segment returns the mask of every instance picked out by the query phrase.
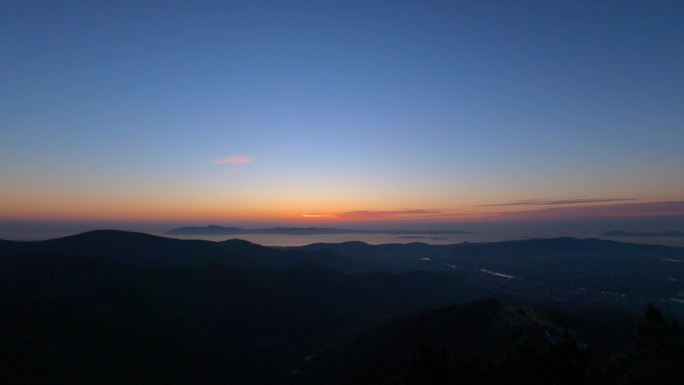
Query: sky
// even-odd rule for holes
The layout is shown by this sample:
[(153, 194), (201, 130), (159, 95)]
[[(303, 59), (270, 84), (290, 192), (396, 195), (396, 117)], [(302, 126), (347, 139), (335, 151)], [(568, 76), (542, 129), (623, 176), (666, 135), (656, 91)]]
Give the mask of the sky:
[(392, 223), (413, 226), (427, 223), (460, 224), (472, 221), (684, 217), (684, 3), (677, 1), (170, 1), (4, 1), (0, 3), (0, 224), (92, 222), (96, 223), (279, 224), (307, 226), (336, 223), (362, 227)]

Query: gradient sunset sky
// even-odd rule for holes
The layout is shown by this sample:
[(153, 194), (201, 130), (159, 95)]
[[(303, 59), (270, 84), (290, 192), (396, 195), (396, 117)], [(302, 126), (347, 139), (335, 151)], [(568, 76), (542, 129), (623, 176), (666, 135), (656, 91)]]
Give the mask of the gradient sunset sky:
[(363, 227), (374, 222), (443, 223), (504, 219), (669, 216), (684, 217), (684, 2), (678, 1), (25, 1), (4, 1), (0, 6), (0, 223), (41, 221), (162, 222), (246, 225), (264, 223), (310, 226), (342, 222)]

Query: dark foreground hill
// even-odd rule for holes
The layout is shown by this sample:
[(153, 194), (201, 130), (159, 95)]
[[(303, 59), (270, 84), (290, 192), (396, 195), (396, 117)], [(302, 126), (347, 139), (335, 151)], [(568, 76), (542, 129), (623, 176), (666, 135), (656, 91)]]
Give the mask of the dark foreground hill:
[(323, 267), (310, 265), (281, 270), (269, 269), (247, 269), (222, 265), (204, 266), (172, 266), (132, 265), (101, 258), (62, 255), (25, 254), (0, 258), (0, 377), (4, 383), (155, 383), (178, 384), (270, 383), (303, 366), (304, 358), (326, 344), (344, 339), (370, 327), (418, 310), (481, 298), (487, 293), (471, 289), (449, 276), (423, 272), (396, 274), (378, 272), (348, 275)]
[[(322, 357), (312, 362), (311, 372), (303, 372), (297, 380), (334, 384), (381, 384), (406, 375), (416, 352), (423, 347), (428, 346), (448, 351), (450, 355), (459, 357), (485, 355), (507, 350), (525, 341), (535, 344), (542, 345), (563, 338), (563, 328), (553, 321), (549, 315), (534, 309), (506, 306), (492, 299), (488, 299), (464, 305), (459, 305), (427, 311), (411, 315), (389, 323), (365, 333), (348, 346), (334, 352), (321, 352)], [(316, 373), (317, 368), (325, 368), (320, 373)], [(317, 374), (324, 378), (312, 379)]]
[(541, 384), (592, 385), (680, 384), (684, 382), (684, 342), (681, 329), (678, 324), (662, 316), (658, 308), (649, 307), (640, 321), (623, 315), (608, 313), (597, 313), (579, 317), (553, 311), (507, 305), (489, 299), (417, 313), (386, 324), (364, 333), (351, 343), (338, 349), (320, 350), (310, 361), (308, 367), (290, 377), (288, 384), (384, 384), (403, 385), (464, 384), (496, 385)]

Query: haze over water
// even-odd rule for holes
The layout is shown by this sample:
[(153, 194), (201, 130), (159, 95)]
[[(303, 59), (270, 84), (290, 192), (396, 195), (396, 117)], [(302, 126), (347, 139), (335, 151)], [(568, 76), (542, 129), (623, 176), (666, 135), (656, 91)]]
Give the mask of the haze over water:
[(664, 233), (671, 229), (684, 227), (683, 221), (673, 217), (666, 220), (653, 220), (647, 223), (629, 221), (536, 223), (532, 222), (506, 223), (468, 223), (448, 227), (468, 232), (464, 234), (422, 234), (419, 229), (445, 230), (439, 226), (415, 228), (415, 233), (401, 234), (326, 234), (304, 235), (270, 234), (210, 235), (172, 235), (164, 233), (175, 226), (164, 224), (75, 224), (58, 227), (47, 225), (0, 226), (0, 239), (13, 240), (42, 240), (69, 236), (94, 229), (123, 229), (142, 232), (159, 236), (183, 239), (199, 239), (211, 241), (221, 241), (237, 238), (266, 246), (297, 246), (315, 243), (335, 243), (351, 241), (359, 241), (372, 244), (420, 242), (431, 244), (452, 244), (464, 242), (490, 242), (534, 238), (572, 237), (581, 238), (595, 238), (625, 242), (684, 247), (684, 237), (608, 237), (600, 234), (618, 229), (639, 233)]

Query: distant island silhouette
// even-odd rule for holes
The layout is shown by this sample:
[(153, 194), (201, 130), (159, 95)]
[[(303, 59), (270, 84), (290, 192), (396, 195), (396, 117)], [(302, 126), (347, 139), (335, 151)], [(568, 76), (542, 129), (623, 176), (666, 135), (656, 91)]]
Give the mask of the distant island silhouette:
[(204, 226), (191, 226), (176, 228), (165, 232), (166, 235), (233, 235), (256, 234), (302, 235), (352, 234), (377, 234), (400, 235), (413, 235), (417, 234), (426, 235), (473, 234), (470, 232), (459, 230), (364, 230), (332, 228), (310, 227), (280, 227), (257, 229), (247, 229), (235, 227), (227, 227), (214, 225)]

